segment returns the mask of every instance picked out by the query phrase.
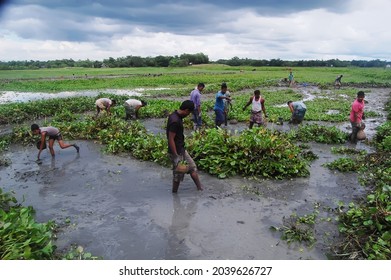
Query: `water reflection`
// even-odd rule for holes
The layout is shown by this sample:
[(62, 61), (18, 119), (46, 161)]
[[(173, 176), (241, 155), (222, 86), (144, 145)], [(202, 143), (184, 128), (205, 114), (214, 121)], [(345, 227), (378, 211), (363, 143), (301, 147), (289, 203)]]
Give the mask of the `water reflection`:
[(187, 259), (189, 256), (189, 252), (190, 250), (186, 243), (189, 238), (189, 228), (191, 220), (197, 212), (197, 208), (198, 196), (191, 197), (189, 202), (185, 203), (181, 202), (181, 199), (179, 195), (175, 194), (176, 195), (172, 195), (173, 201), (173, 212), (171, 224), (169, 228), (168, 246), (166, 252), (166, 259)]

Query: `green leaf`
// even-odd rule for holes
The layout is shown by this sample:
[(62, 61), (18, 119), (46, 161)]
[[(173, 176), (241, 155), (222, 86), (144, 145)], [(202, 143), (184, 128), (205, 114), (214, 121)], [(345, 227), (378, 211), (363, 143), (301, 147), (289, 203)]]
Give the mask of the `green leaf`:
[(367, 226), (369, 225), (373, 225), (373, 221), (371, 220), (366, 220), (368, 221), (364, 221), (363, 224)]

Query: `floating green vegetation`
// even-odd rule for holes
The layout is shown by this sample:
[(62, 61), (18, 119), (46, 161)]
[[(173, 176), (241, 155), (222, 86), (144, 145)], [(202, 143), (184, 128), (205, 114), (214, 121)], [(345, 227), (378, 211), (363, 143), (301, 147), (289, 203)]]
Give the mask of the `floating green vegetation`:
[(8, 147), (11, 141), (11, 137), (8, 135), (4, 135), (6, 136), (0, 136), (0, 152), (3, 151), (5, 151)]
[(318, 155), (313, 152), (309, 150), (310, 151), (302, 151), (301, 153), (301, 157), (304, 159), (308, 161), (312, 161), (318, 159), (319, 157)]
[(358, 171), (361, 169), (362, 165), (362, 163), (357, 161), (357, 159), (347, 158), (348, 157), (344, 157), (335, 160), (329, 163), (324, 164), (324, 166), (328, 167), (328, 168), (333, 170), (337, 170), (341, 172)]
[(293, 214), (288, 218), (283, 217), (283, 224), (281, 227), (277, 227), (273, 226), (269, 228), (272, 230), (282, 232), (281, 239), (285, 240), (289, 244), (295, 242), (304, 243), (306, 246), (311, 247), (315, 244), (316, 240), (315, 235), (314, 226), (316, 222), (316, 219), (319, 213), (318, 210), (314, 210), (314, 212), (310, 214), (306, 214), (302, 216), (298, 216), (297, 214)]
[(278, 179), (301, 176), (308, 176), (309, 174), (307, 163), (300, 156), (300, 148), (291, 143), (285, 134), (261, 128), (252, 129), (244, 131), (240, 134), (232, 134), (226, 130), (218, 129), (208, 129), (195, 134), (188, 142), (188, 148), (200, 168), (211, 174), (218, 175), (219, 179), (234, 175), (251, 176), (255, 175), (263, 177), (280, 178)]
[[(377, 152), (363, 156), (361, 174), (359, 178), (360, 183), (366, 188), (367, 194), (364, 199), (356, 202), (352, 202), (348, 204), (348, 210), (339, 214), (339, 230), (341, 234), (342, 240), (333, 246), (333, 257), (337, 259), (358, 259), (387, 260), (391, 260), (391, 153), (389, 149), (390, 145), (385, 140), (390, 134), (388, 129), (391, 121), (387, 121), (382, 128), (379, 129), (374, 140), (374, 145), (378, 148)], [(388, 101), (388, 118), (390, 117), (391, 103)]]
[(6, 260), (35, 259), (51, 259), (54, 251), (55, 247), (52, 243), (53, 237), (53, 230), (55, 226), (54, 222), (42, 223), (37, 223), (34, 218), (34, 211), (32, 207), (23, 207), (18, 205), (16, 200), (10, 193), (3, 193), (2, 189), (0, 188), (0, 244), (0, 259)]
[[(286, 134), (261, 128), (255, 128), (251, 130), (246, 130), (240, 134), (233, 134), (223, 129), (206, 129), (194, 134), (187, 139), (187, 149), (196, 161), (199, 168), (220, 178), (236, 175), (249, 176), (256, 176), (280, 179), (294, 177), (309, 176), (307, 161), (301, 155), (301, 149), (292, 143)], [(113, 153), (128, 153), (138, 159), (155, 162), (165, 166), (169, 165), (167, 154), (167, 140), (165, 135), (156, 135), (148, 133), (143, 125), (139, 121), (127, 122), (119, 118), (104, 116), (97, 118), (88, 115), (83, 120), (67, 122), (54, 120), (43, 125), (52, 125), (60, 129), (65, 139), (94, 139), (105, 145), (106, 151)], [(30, 135), (29, 127), (22, 126), (14, 129), (12, 141), (24, 144), (33, 144), (38, 140)]]
[(73, 244), (69, 250), (65, 254), (61, 255), (58, 256), (59, 259), (66, 260), (98, 260), (103, 258), (94, 256), (89, 252), (85, 252), (83, 247), (82, 246)]
[[(56, 251), (56, 246), (53, 244), (55, 239), (55, 233), (57, 226), (53, 220), (46, 223), (38, 223), (35, 219), (35, 210), (30, 206), (25, 207), (18, 203), (13, 193), (5, 192), (0, 187), (0, 260), (40, 260), (61, 259), (97, 259), (89, 253), (77, 249), (78, 253), (76, 256), (72, 251), (61, 254)], [(75, 256), (74, 258), (70, 257)]]
[(297, 130), (291, 130), (289, 133), (289, 138), (297, 141), (308, 142), (312, 141), (315, 142), (329, 144), (340, 144), (345, 143), (348, 137), (348, 134), (344, 132), (333, 126), (323, 126), (315, 124), (307, 124), (305, 125), (300, 125)]
[(391, 99), (386, 103), (387, 119), (388, 121), (384, 123), (380, 126), (377, 129), (376, 135), (375, 138), (375, 146), (376, 146), (378, 150), (382, 151), (391, 152)]

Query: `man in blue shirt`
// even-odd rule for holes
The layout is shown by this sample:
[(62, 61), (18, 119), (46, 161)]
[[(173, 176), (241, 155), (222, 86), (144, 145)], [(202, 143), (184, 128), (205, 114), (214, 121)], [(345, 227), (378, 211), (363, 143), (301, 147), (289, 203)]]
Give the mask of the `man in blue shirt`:
[(216, 95), (216, 99), (214, 107), (215, 115), (215, 122), (216, 128), (221, 126), (225, 121), (224, 109), (225, 109), (224, 99), (228, 101), (231, 101), (230, 97), (229, 97), (225, 95), (227, 91), (227, 87), (226, 83), (224, 83), (221, 85), (221, 89)]
[(290, 122), (288, 123), (295, 124), (301, 124), (303, 120), (307, 109), (305, 104), (301, 101), (295, 101), (297, 102), (289, 101), (288, 100), (287, 104), (291, 112), (292, 113)]

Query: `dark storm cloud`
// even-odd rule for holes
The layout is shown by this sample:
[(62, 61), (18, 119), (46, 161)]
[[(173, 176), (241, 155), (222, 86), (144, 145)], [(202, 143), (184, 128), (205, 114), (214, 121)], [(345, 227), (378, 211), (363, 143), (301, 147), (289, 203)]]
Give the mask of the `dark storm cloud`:
[[(139, 1), (118, 0), (106, 1), (55, 0), (10, 0), (7, 6), (22, 11), (12, 16), (11, 21), (16, 22), (15, 26), (6, 26), (22, 38), (29, 38), (74, 41), (91, 41), (97, 38), (108, 38), (131, 32), (133, 28), (140, 28), (148, 32), (166, 32), (180, 34), (194, 35), (220, 33), (230, 31), (221, 23), (230, 19), (225, 16), (230, 13), (243, 9), (251, 10), (254, 14), (279, 15), (320, 8), (333, 11), (342, 9), (340, 1), (334, 0), (321, 0), (315, 1), (301, 0), (289, 1), (285, 0), (239, 1), (169, 1), (165, 0), (157, 1), (153, 0)], [(17, 24), (18, 19), (29, 21), (29, 28)], [(96, 19), (102, 19), (106, 28), (102, 28), (96, 23)], [(344, 1), (345, 5), (350, 1)]]
[(0, 17), (3, 10), (4, 9), (6, 4), (10, 2), (11, 1), (5, 0), (0, 0)]

